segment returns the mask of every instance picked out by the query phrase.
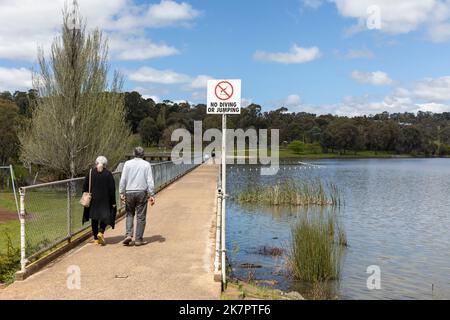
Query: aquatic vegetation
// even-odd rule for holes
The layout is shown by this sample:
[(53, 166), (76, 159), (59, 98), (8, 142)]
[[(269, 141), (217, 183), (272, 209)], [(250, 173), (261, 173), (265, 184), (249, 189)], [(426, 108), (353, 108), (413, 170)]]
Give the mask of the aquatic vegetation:
[(320, 214), (308, 215), (301, 216), (292, 229), (291, 247), (288, 256), (288, 264), (290, 272), (295, 279), (314, 282), (323, 281), (334, 280), (339, 278), (344, 247), (343, 244), (347, 242), (344, 230), (334, 214)]
[(261, 246), (257, 251), (257, 252), (259, 255), (270, 256), (274, 257), (283, 255), (284, 251), (284, 248), (265, 246)]
[(308, 206), (339, 206), (341, 202), (341, 197), (339, 188), (334, 183), (328, 183), (324, 184), (319, 178), (314, 180), (304, 180), (300, 181), (286, 180), (273, 185), (264, 186), (258, 185), (250, 185), (244, 188), (237, 196), (237, 200), (242, 203), (258, 203), (272, 205), (285, 205)]

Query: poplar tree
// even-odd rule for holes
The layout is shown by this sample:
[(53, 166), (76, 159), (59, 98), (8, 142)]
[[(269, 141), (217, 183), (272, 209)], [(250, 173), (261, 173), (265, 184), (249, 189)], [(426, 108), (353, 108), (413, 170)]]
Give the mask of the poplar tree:
[(80, 16), (77, 2), (74, 1), (72, 10), (64, 9), (61, 35), (56, 37), (51, 47), (50, 56), (46, 57), (43, 50), (39, 48), (38, 59), (39, 72), (33, 74), (33, 86), (39, 95), (29, 126), (19, 135), (22, 147), (21, 158), (25, 163), (38, 165), (57, 175), (70, 178), (81, 175), (92, 165), (98, 155), (103, 155), (107, 157), (111, 166), (117, 164), (129, 148), (131, 135), (129, 127), (126, 123), (124, 103), (124, 96), (121, 92), (123, 82), (121, 76), (116, 72), (108, 82), (108, 43), (101, 31), (97, 29), (87, 33), (85, 21)]

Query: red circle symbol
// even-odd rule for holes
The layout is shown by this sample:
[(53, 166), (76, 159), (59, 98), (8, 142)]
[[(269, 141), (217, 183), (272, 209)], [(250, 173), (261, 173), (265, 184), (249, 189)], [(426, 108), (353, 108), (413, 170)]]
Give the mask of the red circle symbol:
[(228, 100), (232, 97), (234, 93), (234, 89), (232, 84), (230, 82), (226, 81), (222, 81), (218, 83), (215, 88), (215, 94), (218, 99), (223, 101)]

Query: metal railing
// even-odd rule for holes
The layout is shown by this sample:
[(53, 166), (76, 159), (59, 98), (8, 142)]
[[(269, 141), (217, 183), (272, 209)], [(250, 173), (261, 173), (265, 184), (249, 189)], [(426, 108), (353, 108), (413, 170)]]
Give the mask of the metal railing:
[[(82, 193), (84, 178), (72, 179), (28, 186), (20, 188), (20, 209), (21, 269), (24, 273), (28, 263), (37, 257), (65, 242), (69, 242), (89, 227), (88, 223), (82, 224), (83, 208), (79, 203)], [(176, 164), (172, 162), (152, 163), (152, 170), (155, 186), (155, 192), (159, 191), (191, 170), (199, 164)], [(113, 172), (116, 188), (116, 196), (118, 201), (119, 184), (121, 172)]]
[(215, 275), (220, 276), (221, 281), (223, 286), (225, 286), (227, 278), (226, 277), (226, 232), (225, 228), (226, 222), (225, 198), (226, 196), (223, 191), (221, 169), (221, 165), (219, 165), (219, 173), (217, 179), (216, 206), (216, 237), (214, 265), (214, 271)]

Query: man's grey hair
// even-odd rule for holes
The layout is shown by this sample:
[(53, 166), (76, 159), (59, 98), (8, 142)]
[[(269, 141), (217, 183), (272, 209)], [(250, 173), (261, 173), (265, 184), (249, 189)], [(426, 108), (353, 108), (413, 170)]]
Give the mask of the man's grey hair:
[(145, 152), (145, 150), (141, 147), (139, 146), (134, 149), (134, 156), (140, 158), (144, 158)]

